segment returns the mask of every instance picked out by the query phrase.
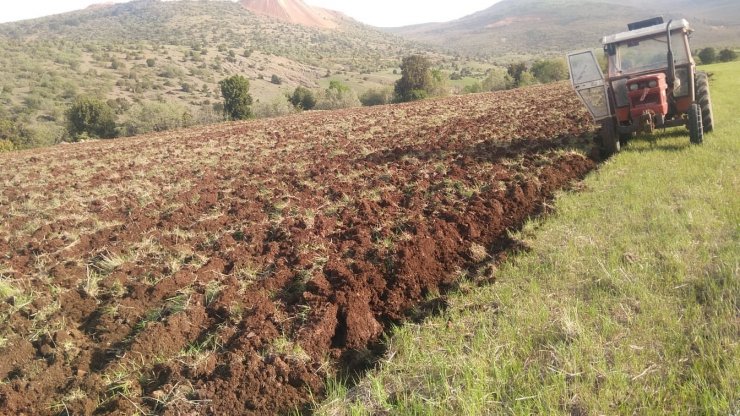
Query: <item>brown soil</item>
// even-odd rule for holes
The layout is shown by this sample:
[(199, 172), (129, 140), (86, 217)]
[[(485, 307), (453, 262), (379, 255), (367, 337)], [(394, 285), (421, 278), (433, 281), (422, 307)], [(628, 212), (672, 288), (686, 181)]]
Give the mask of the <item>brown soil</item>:
[(552, 194), (595, 168), (592, 160), (566, 149), (583, 145), (593, 128), (567, 85), (558, 84), (496, 94), (481, 94), (402, 105), (331, 112), (312, 112), (280, 119), (222, 125), (130, 139), (63, 146), (0, 156), (4, 174), (0, 186), (0, 270), (3, 298), (0, 307), (0, 407), (1, 414), (271, 414), (306, 408), (311, 397), (321, 397), (325, 377), (368, 351), (392, 323), (401, 323), (430, 293), (442, 293), (459, 283), (460, 270), (503, 257), (509, 231), (540, 211)]

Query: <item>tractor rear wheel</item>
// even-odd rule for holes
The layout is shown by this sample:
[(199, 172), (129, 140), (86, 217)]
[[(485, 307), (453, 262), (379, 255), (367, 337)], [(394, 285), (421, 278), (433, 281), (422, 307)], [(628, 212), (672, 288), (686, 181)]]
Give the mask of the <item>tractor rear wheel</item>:
[(620, 139), (615, 127), (614, 119), (610, 118), (602, 121), (600, 134), (602, 147), (602, 153), (607, 157), (619, 152), (621, 147), (620, 144)]
[(695, 76), (695, 97), (696, 101), (701, 107), (703, 130), (706, 133), (713, 131), (713, 111), (707, 75), (705, 72), (697, 72)]
[(704, 132), (702, 122), (702, 113), (700, 105), (696, 103), (690, 105), (688, 112), (688, 126), (690, 137), (690, 142), (696, 144), (700, 144), (703, 142), (703, 138)]

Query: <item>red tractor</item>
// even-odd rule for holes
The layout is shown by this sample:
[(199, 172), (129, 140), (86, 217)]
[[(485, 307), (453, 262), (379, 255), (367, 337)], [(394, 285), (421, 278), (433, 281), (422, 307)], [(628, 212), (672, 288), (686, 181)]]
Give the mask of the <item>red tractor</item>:
[(656, 128), (687, 126), (692, 143), (699, 144), (703, 142), (704, 133), (713, 130), (713, 115), (707, 75), (696, 70), (689, 43), (689, 36), (692, 31), (687, 20), (665, 22), (659, 17), (627, 25), (628, 31), (604, 37), (602, 41), (608, 69), (607, 77), (603, 75), (594, 52), (590, 50), (567, 54), (573, 87), (594, 118), (601, 126), (600, 136), (602, 147), (606, 154), (618, 153), (621, 144), (638, 132), (653, 133)]

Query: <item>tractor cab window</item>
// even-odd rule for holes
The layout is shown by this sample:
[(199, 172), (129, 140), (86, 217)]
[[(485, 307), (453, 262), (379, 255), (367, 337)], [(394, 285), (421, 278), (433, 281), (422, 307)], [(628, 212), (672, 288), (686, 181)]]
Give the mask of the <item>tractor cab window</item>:
[[(616, 50), (616, 55), (614, 61), (614, 75), (629, 73), (642, 72), (655, 69), (663, 69), (667, 67), (667, 53), (668, 49), (666, 36), (662, 35), (657, 37), (629, 40), (618, 44)], [(688, 63), (689, 60), (684, 42), (681, 41), (681, 37), (673, 35), (673, 44), (674, 58), (677, 65)]]

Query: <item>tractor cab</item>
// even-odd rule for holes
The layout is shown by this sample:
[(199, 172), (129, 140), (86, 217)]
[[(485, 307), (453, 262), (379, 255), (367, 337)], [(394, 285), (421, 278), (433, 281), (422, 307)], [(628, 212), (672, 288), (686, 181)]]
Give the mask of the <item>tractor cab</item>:
[[(604, 37), (602, 43), (607, 65), (606, 75), (602, 74), (592, 50), (568, 54), (572, 83), (581, 98), (602, 127), (601, 136), (606, 153), (613, 153), (620, 150), (620, 144), (637, 132), (652, 133), (658, 128), (686, 126), (689, 130), (692, 143), (702, 143), (704, 133), (712, 130), (712, 111), (706, 74), (696, 72), (689, 43), (689, 36), (692, 30), (685, 19), (665, 22), (659, 17), (629, 24), (627, 31)], [(593, 112), (595, 99), (599, 102), (600, 110)], [(590, 73), (588, 82), (578, 77)]]

